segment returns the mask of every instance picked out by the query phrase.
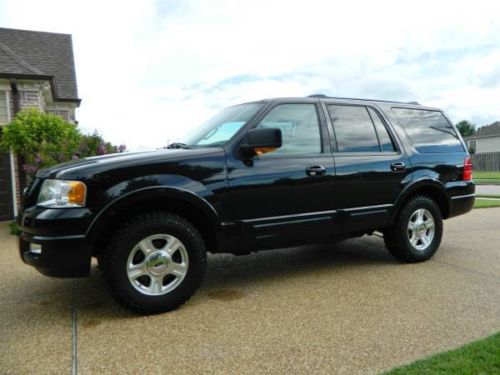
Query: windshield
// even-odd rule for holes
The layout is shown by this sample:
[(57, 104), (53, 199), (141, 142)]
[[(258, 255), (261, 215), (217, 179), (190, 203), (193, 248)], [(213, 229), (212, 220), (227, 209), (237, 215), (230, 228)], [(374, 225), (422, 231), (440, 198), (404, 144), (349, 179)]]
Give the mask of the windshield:
[(199, 128), (186, 138), (185, 144), (191, 147), (201, 146), (203, 147), (222, 146), (234, 136), (253, 116), (258, 110), (262, 107), (263, 103), (248, 103), (226, 108), (207, 121)]

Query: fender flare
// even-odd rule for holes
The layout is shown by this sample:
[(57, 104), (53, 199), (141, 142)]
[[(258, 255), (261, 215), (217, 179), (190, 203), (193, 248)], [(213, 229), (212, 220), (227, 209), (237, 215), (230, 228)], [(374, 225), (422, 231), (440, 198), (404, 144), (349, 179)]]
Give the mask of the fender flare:
[(190, 191), (180, 187), (150, 186), (128, 192), (118, 197), (109, 202), (96, 216), (92, 221), (87, 230), (85, 235), (88, 240), (93, 243), (102, 233), (110, 222), (116, 217), (116, 214), (130, 207), (135, 204), (156, 199), (175, 199), (186, 203), (201, 211), (208, 218), (210, 223), (214, 230), (218, 230), (221, 226), (221, 222), (218, 214), (212, 205), (204, 198)]
[(394, 205), (391, 216), (390, 221), (392, 224), (403, 205), (411, 195), (415, 193), (418, 190), (424, 188), (431, 189), (441, 196), (446, 202), (448, 205), (448, 198), (445, 192), (445, 185), (440, 181), (436, 179), (432, 178), (425, 178), (425, 177), (413, 181), (406, 186), (399, 195)]

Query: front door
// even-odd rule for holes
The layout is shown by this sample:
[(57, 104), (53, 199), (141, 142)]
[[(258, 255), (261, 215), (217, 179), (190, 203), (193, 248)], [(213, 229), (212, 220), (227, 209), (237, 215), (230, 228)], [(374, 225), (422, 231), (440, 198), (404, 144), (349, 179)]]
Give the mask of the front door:
[(332, 220), (335, 206), (335, 169), (328, 138), (324, 116), (319, 116), (321, 109), (317, 103), (278, 103), (267, 111), (256, 127), (281, 128), (283, 143), (281, 148), (246, 160), (242, 160), (228, 155), (228, 181), (234, 218), (244, 229), (245, 234), (252, 240), (256, 247), (263, 247), (333, 234), (335, 227)]

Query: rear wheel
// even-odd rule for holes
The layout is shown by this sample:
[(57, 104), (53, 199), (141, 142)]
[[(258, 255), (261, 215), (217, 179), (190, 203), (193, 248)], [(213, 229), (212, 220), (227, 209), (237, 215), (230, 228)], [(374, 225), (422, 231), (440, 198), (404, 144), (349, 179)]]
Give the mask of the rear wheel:
[(165, 212), (153, 212), (140, 215), (126, 223), (123, 227), (116, 232), (102, 258), (102, 265), (113, 297), (122, 305), (129, 309), (143, 313), (158, 313), (172, 310), (187, 301), (198, 287), (204, 275), (206, 266), (206, 254), (204, 242), (198, 231), (190, 222), (179, 216)]
[(386, 246), (390, 253), (401, 261), (410, 262), (417, 262), (424, 261), (432, 257), (437, 250), (440, 244), (442, 236), (442, 217), (440, 209), (435, 201), (426, 196), (416, 196), (406, 203), (400, 212), (395, 222), (394, 226), (388, 229), (384, 233), (384, 239)]

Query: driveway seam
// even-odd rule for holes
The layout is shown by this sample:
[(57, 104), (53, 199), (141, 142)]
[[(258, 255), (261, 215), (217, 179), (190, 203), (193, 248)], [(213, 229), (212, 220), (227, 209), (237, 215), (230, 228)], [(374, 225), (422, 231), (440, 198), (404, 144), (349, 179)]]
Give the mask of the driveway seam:
[(73, 286), (73, 290), (72, 313), (72, 362), (71, 375), (77, 375), (77, 279), (74, 279)]

